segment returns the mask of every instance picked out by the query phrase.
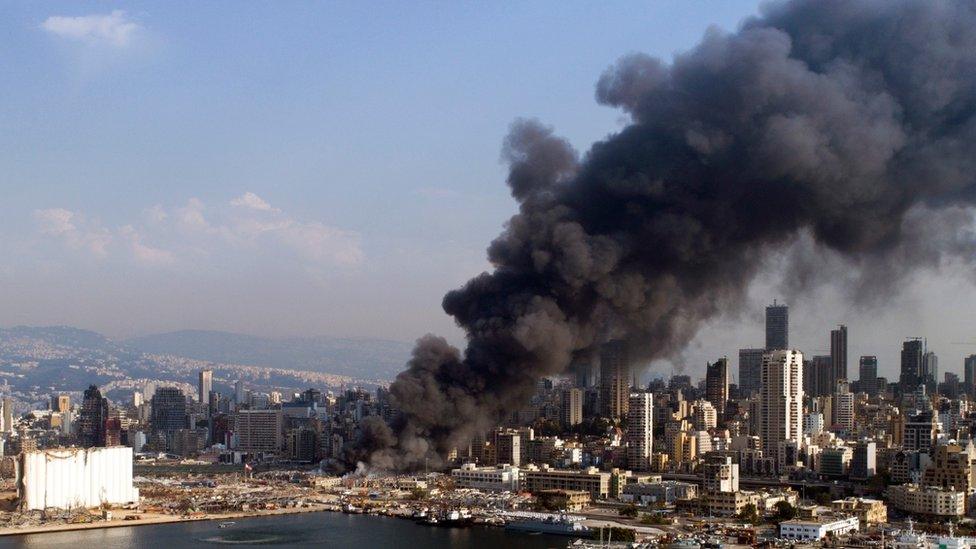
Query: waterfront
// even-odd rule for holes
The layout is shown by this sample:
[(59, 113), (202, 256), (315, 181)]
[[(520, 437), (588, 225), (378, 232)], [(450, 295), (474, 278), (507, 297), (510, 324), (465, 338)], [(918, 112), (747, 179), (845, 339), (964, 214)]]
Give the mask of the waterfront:
[(296, 547), (398, 547), (403, 546), (418, 549), (449, 547), (491, 548), (517, 545), (531, 549), (564, 548), (569, 538), (551, 536), (508, 533), (500, 528), (481, 527), (463, 528), (428, 527), (398, 518), (321, 512), (291, 515), (238, 519), (228, 528), (219, 528), (219, 521), (200, 521), (165, 524), (11, 536), (0, 539), (0, 548), (29, 547), (97, 547), (101, 549), (158, 546), (175, 549), (221, 545), (266, 545)]

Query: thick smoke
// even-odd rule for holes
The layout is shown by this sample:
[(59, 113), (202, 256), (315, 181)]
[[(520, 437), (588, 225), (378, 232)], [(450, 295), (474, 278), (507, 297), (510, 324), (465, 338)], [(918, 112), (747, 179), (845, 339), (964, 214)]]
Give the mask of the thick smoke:
[[(400, 412), (390, 434), (380, 429), (364, 443), (373, 463), (408, 469), (445, 455), (526, 402), (540, 377), (566, 372), (575, 356), (590, 355), (609, 338), (626, 338), (636, 361), (677, 355), (706, 320), (741, 307), (748, 286), (769, 256), (783, 252), (803, 237), (878, 281), (892, 282), (916, 265), (937, 261), (943, 254), (971, 250), (955, 237), (973, 218), (967, 211), (976, 199), (976, 9), (974, 2), (810, 0), (772, 6), (731, 34), (710, 30), (699, 45), (668, 63), (640, 54), (623, 58), (599, 79), (596, 96), (601, 103), (623, 109), (632, 117), (629, 126), (595, 145), (582, 159), (548, 128), (532, 121), (516, 121), (502, 153), (511, 166), (508, 182), (521, 208), (487, 252), (495, 268), (445, 296), (442, 306), (468, 334), (464, 353), (431, 335), (419, 340), (407, 369), (390, 388)], [(918, 210), (940, 223), (919, 223)]]

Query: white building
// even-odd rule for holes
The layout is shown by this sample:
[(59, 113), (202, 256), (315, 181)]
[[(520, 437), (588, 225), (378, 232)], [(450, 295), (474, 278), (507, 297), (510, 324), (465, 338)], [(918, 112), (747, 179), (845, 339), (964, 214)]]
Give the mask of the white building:
[(813, 519), (796, 519), (780, 522), (780, 537), (799, 540), (810, 541), (821, 540), (829, 534), (836, 536), (859, 530), (859, 518), (851, 516), (845, 517), (827, 517), (821, 520)]
[(844, 381), (839, 381), (832, 405), (832, 409), (834, 416), (834, 424), (840, 427), (847, 432), (852, 432), (854, 425), (854, 394), (849, 391), (849, 385)]
[(472, 463), (464, 463), (461, 468), (452, 470), (451, 475), (457, 488), (468, 488), (492, 492), (502, 492), (506, 491), (517, 492), (519, 488), (519, 467), (504, 464), (493, 467), (478, 467)]
[(652, 432), (653, 426), (653, 395), (649, 393), (632, 393), (629, 398), (627, 441), (628, 445), (627, 451), (629, 467), (636, 471), (645, 471), (650, 470), (650, 462), (653, 438)]
[(760, 420), (758, 429), (764, 455), (775, 458), (778, 466), (784, 466), (787, 460), (783, 450), (783, 442), (791, 441), (800, 446), (802, 433), (803, 369), (803, 357), (801, 352), (793, 350), (773, 350), (764, 354), (761, 372), (760, 399)]
[(804, 417), (804, 435), (811, 437), (815, 437), (821, 434), (824, 429), (824, 421), (823, 414), (819, 412), (808, 412)]
[(139, 490), (133, 486), (132, 461), (133, 455), (132, 448), (119, 446), (103, 448), (66, 448), (27, 452), (21, 455), (17, 475), (17, 490), (21, 508), (25, 510), (41, 510), (49, 508), (65, 509), (98, 507), (104, 504), (125, 504), (139, 501)]
[(718, 414), (713, 404), (705, 400), (695, 401), (693, 417), (696, 429), (703, 431), (717, 427)]
[(702, 467), (703, 475), (703, 487), (704, 491), (709, 493), (724, 492), (737, 492), (739, 489), (739, 465), (733, 462), (732, 458), (728, 456), (716, 456), (708, 458)]

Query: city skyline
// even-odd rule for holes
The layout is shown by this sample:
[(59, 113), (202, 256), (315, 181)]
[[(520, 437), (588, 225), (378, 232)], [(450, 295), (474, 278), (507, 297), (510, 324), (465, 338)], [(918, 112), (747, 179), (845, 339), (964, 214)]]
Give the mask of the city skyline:
[[(554, 126), (579, 151), (621, 127), (620, 114), (592, 101), (594, 82), (612, 59), (634, 50), (668, 57), (696, 43), (711, 24), (730, 32), (758, 9), (754, 1), (684, 5), (674, 2), (601, 13), (601, 19), (618, 30), (584, 46), (571, 39), (573, 31), (593, 23), (592, 14), (579, 7), (563, 15), (565, 28), (550, 36), (577, 69), (524, 80), (513, 93), (507, 79), (528, 73), (530, 62), (555, 59), (556, 50), (537, 48), (544, 39), (521, 31), (547, 14), (532, 8), (493, 12), (487, 21), (461, 9), (449, 13), (442, 24), (411, 18), (395, 45), (413, 53), (423, 44), (430, 24), (470, 27), (475, 44), (456, 52), (449, 41), (436, 41), (429, 50), (449, 68), (474, 58), (493, 79), (484, 98), (471, 83), (433, 89), (442, 79), (439, 70), (411, 58), (379, 68), (381, 75), (435, 95), (438, 105), (454, 111), (491, 106), (475, 133), (436, 108), (405, 117), (383, 101), (382, 116), (367, 117), (334, 91), (336, 77), (362, 87), (374, 80), (356, 70), (353, 43), (323, 40), (309, 27), (250, 62), (235, 58), (227, 73), (209, 74), (210, 59), (227, 60), (220, 40), (236, 40), (243, 50), (258, 46), (233, 25), (214, 39), (182, 26), (163, 7), (134, 4), (112, 11), (73, 4), (17, 5), (2, 25), (18, 39), (18, 50), (41, 62), (17, 69), (21, 82), (4, 108), (18, 131), (0, 185), (5, 191), (0, 252), (17, 260), (0, 268), (0, 283), (16, 291), (0, 293), (0, 325), (72, 325), (120, 338), (181, 329), (211, 329), (277, 337), (317, 335), (375, 337), (411, 341), (427, 332), (441, 333), (458, 345), (463, 334), (439, 307), (441, 295), (489, 266), (483, 249), (514, 209), (497, 157), (507, 126), (518, 117), (534, 117)], [(961, 372), (962, 361), (976, 346), (958, 346), (976, 332), (970, 279), (962, 268), (923, 272), (871, 306), (854, 305), (833, 282), (813, 292), (794, 292), (810, 281), (779, 280), (775, 259), (767, 276), (753, 283), (749, 302), (708, 323), (675, 361), (695, 373), (720, 355), (734, 356), (739, 347), (762, 346), (762, 331), (753, 321), (774, 296), (792, 305), (792, 343), (812, 355), (828, 348), (823, 329), (840, 323), (852, 327), (849, 356), (878, 355), (880, 372), (894, 372), (901, 338), (926, 335), (946, 371)], [(194, 106), (219, 85), (245, 86), (248, 74), (279, 79), (295, 101), (318, 114), (300, 124), (277, 95), (245, 95), (202, 118)], [(366, 169), (364, 140), (392, 124), (396, 129), (381, 151), (404, 168), (389, 178), (389, 169)], [(351, 28), (387, 29), (392, 20), (365, 21), (363, 13), (341, 7), (305, 15), (310, 22), (347, 19)], [(486, 24), (511, 28), (510, 42), (538, 54), (512, 65), (510, 52), (485, 36)], [(300, 50), (336, 73), (332, 79), (276, 64)], [(121, 82), (132, 93), (159, 87), (160, 78), (181, 74), (186, 92), (175, 96), (167, 86), (134, 101), (116, 89)], [(456, 158), (427, 158), (434, 167), (417, 165), (415, 147), (442, 148), (455, 142)], [(294, 167), (283, 147), (317, 143), (298, 150), (329, 176)], [(294, 125), (264, 124), (267, 135), (255, 134), (253, 112), (282, 117)], [(296, 14), (271, 14), (253, 6), (243, 17), (259, 15), (278, 25), (293, 24)], [(210, 136), (220, 147), (194, 139), (199, 155), (173, 143), (195, 133)], [(244, 160), (219, 151), (236, 145), (254, 153)], [(90, 139), (74, 140), (56, 116)], [(661, 361), (651, 372), (668, 376), (673, 364)], [(409, 141), (431, 123), (438, 132)], [(148, 141), (162, 145), (166, 154), (147, 152)], [(411, 78), (417, 73), (434, 78), (427, 84)], [(335, 137), (357, 127), (353, 140)], [(161, 167), (185, 164), (175, 175)], [(86, 102), (86, 115), (70, 108)], [(219, 15), (204, 11), (201, 24)], [(809, 250), (808, 259), (830, 261)], [(194, 54), (209, 51), (205, 65)], [(289, 133), (280, 146), (271, 139)]]

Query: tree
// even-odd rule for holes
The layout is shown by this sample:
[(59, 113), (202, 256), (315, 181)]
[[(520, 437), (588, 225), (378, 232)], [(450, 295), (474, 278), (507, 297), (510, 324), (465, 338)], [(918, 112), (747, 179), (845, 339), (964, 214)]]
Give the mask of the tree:
[(796, 508), (787, 501), (781, 501), (775, 504), (776, 516), (776, 520), (779, 522), (790, 520), (796, 516)]
[(619, 509), (618, 514), (623, 517), (632, 518), (636, 518), (638, 515), (638, 509), (635, 504), (631, 503), (626, 506)]
[(759, 516), (757, 508), (755, 504), (750, 503), (745, 505), (742, 510), (738, 515), (739, 520), (753, 524), (759, 524)]
[(816, 494), (815, 500), (818, 505), (829, 505), (832, 500), (830, 493), (826, 491), (821, 491)]

